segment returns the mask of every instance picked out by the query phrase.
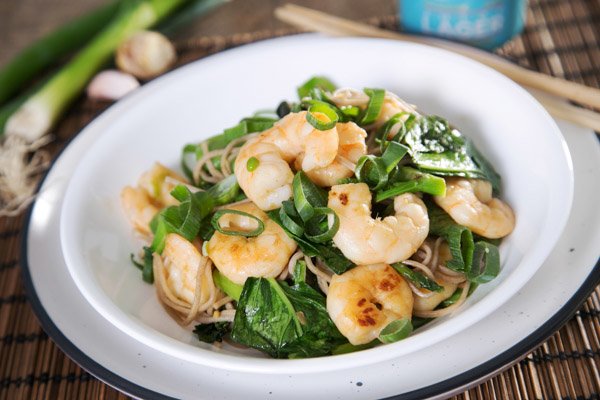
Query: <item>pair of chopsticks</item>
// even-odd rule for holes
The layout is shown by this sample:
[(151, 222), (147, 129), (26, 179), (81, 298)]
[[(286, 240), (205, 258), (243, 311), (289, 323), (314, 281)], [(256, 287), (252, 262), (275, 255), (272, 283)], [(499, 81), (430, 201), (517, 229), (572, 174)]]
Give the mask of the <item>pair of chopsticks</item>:
[(361, 36), (391, 39), (423, 44), (442, 48), (462, 55), (475, 60), (496, 70), (520, 84), (538, 90), (533, 94), (551, 115), (600, 132), (600, 114), (590, 110), (570, 104), (563, 99), (568, 99), (580, 105), (600, 109), (600, 90), (580, 84), (540, 73), (523, 68), (490, 53), (467, 46), (442, 40), (414, 36), (377, 28), (370, 25), (349, 20), (311, 9), (291, 4), (287, 4), (275, 10), (275, 15), (281, 20), (304, 30), (314, 31), (337, 36)]

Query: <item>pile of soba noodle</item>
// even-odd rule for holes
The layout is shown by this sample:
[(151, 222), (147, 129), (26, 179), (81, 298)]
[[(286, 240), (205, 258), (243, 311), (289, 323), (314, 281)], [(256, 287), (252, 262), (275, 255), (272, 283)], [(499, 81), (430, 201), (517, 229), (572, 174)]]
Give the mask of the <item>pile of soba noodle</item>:
[[(303, 261), (314, 288), (325, 299), (329, 317), (351, 344), (370, 343), (393, 319), (426, 320), (451, 314), (463, 304), (474, 287), (490, 278), (472, 271), (488, 268), (485, 257), (494, 246), (488, 238), (496, 239), (508, 234), (514, 226), (514, 215), (507, 205), (492, 195), (492, 180), (483, 175), (466, 177), (461, 173), (451, 176), (421, 167), (416, 158), (417, 151), (438, 151), (425, 140), (417, 146), (414, 138), (444, 133), (448, 127), (414, 128), (424, 117), (413, 107), (388, 91), (335, 89), (314, 78), (300, 95), (300, 103), (281, 103), (274, 118), (259, 116), (255, 127), (252, 119), (242, 120), (243, 131), (217, 143), (209, 139), (194, 145), (186, 160), (189, 179), (159, 164), (142, 176), (137, 186), (124, 188), (122, 195), (123, 207), (135, 229), (148, 243), (145, 253), (146, 273), (153, 276), (158, 297), (169, 313), (182, 325), (234, 322), (238, 303), (231, 294), (231, 286), (241, 292), (248, 277), (274, 278), (279, 282), (296, 280), (298, 261)], [(306, 253), (298, 236), (267, 220), (289, 200), (293, 205), (298, 183), (294, 177), (305, 169), (311, 185), (321, 187), (330, 198), (319, 227), (333, 237), (318, 243), (337, 252), (352, 266), (335, 274), (325, 258)], [(241, 188), (237, 196), (222, 204), (215, 203), (202, 225), (215, 233), (202, 234), (203, 228), (190, 241), (179, 235), (176, 229), (167, 230), (162, 250), (155, 248), (157, 229), (149, 227), (166, 208), (184, 204), (169, 195), (173, 189), (184, 186), (192, 195), (205, 192), (235, 177)], [(477, 234), (486, 254), (464, 270), (451, 267), (450, 261), (457, 256), (443, 235), (429, 232), (430, 207), (442, 208), (456, 225)], [(372, 202), (387, 189), (399, 187), (385, 182), (395, 179), (393, 174), (405, 167), (444, 184), (444, 195), (408, 190), (379, 202), (377, 211), (359, 218), (356, 213), (339, 212), (350, 202), (358, 201), (360, 185), (368, 187), (372, 199), (361, 206), (370, 208)], [(380, 240), (390, 242), (390, 251), (377, 251), (379, 244), (363, 251), (374, 239), (367, 236), (362, 244), (353, 239), (384, 221), (395, 233), (411, 229), (423, 236), (406, 256), (393, 257), (398, 248), (406, 245), (401, 237)], [(407, 153), (399, 156), (392, 166), (387, 165), (386, 144), (395, 141), (407, 147)], [(372, 169), (383, 165), (392, 171), (379, 187), (367, 176), (365, 163)], [(318, 158), (332, 147), (336, 155), (326, 163)], [(398, 211), (401, 197), (411, 208), (403, 214)], [(396, 272), (390, 277), (391, 265), (402, 266), (404, 273)], [(243, 232), (259, 230), (262, 220), (264, 231), (255, 236)], [(302, 325), (308, 323), (300, 310), (295, 311)], [(225, 246), (240, 254), (221, 255)], [(216, 228), (210, 216), (221, 211)], [(241, 248), (249, 243), (263, 252)], [(263, 241), (271, 245), (257, 244), (269, 235), (277, 239)], [(396, 226), (406, 220), (417, 227)], [(293, 208), (290, 217), (302, 223)], [(366, 287), (371, 278), (377, 287)], [(374, 307), (364, 308), (365, 298)], [(243, 271), (246, 259), (249, 271)]]

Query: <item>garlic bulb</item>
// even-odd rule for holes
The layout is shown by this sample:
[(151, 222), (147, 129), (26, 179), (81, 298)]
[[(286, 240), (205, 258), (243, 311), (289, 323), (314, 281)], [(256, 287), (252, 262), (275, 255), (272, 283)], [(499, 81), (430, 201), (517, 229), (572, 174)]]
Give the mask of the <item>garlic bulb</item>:
[(117, 100), (124, 96), (141, 85), (139, 83), (132, 75), (116, 70), (105, 70), (96, 75), (89, 84), (87, 88), (87, 94), (90, 98), (102, 100)]
[(129, 73), (141, 79), (150, 79), (163, 73), (176, 61), (176, 54), (175, 49), (171, 42), (163, 35), (156, 32), (144, 31), (136, 34), (130, 37), (119, 46), (116, 52), (116, 64), (121, 70)]

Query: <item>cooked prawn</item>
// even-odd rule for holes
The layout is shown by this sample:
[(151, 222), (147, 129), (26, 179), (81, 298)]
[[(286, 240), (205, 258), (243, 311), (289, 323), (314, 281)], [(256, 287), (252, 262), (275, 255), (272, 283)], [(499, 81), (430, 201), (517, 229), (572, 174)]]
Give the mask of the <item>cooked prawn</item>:
[(330, 316), (341, 333), (354, 345), (369, 343), (380, 335), (381, 330), (390, 323), (398, 319), (412, 317), (413, 299), (412, 291), (406, 281), (390, 266), (386, 264), (376, 264), (372, 265), (360, 265), (340, 275), (333, 275), (327, 297), (327, 309)]
[[(292, 186), (293, 174), (289, 165), (302, 155), (301, 167), (305, 172), (330, 165), (334, 160), (337, 154), (339, 141), (336, 127), (323, 131), (315, 129), (306, 119), (306, 111), (296, 113), (290, 113), (280, 120), (271, 128), (265, 131), (255, 138), (249, 140), (242, 146), (234, 164), (234, 171), (240, 186), (248, 197), (262, 210), (271, 210), (281, 206), (282, 201), (289, 199), (292, 194)], [(247, 162), (252, 157), (259, 161), (257, 167), (250, 172), (247, 167)]]
[(510, 206), (498, 199), (492, 197), (492, 187), (490, 182), (483, 180), (460, 178), (446, 178), (446, 196), (434, 196), (434, 201), (458, 223), (467, 227), (477, 234), (489, 238), (501, 238), (511, 233), (515, 226), (515, 216)]
[(377, 128), (385, 123), (396, 114), (404, 112), (410, 114), (418, 114), (415, 107), (409, 104), (400, 98), (396, 95), (390, 92), (386, 92), (386, 94), (379, 115), (374, 123), (374, 127)]
[(334, 185), (329, 193), (328, 206), (338, 215), (340, 222), (339, 228), (333, 239), (335, 244), (349, 260), (358, 265), (379, 263), (384, 262), (390, 264), (408, 259), (416, 251), (426, 238), (429, 230), (429, 220), (426, 208), (422, 200), (415, 195), (410, 193), (402, 194), (394, 199), (394, 215), (375, 219), (371, 217), (371, 194), (368, 187), (365, 183)]
[(157, 212), (166, 206), (178, 204), (177, 200), (169, 194), (179, 182), (187, 185), (187, 180), (183, 177), (159, 163), (155, 163), (151, 169), (143, 174), (139, 179), (137, 187), (126, 186), (121, 192), (121, 203), (125, 213), (135, 230), (144, 235), (150, 235), (149, 223)]
[[(354, 173), (355, 165), (360, 157), (367, 153), (367, 148), (365, 142), (367, 134), (363, 129), (353, 122), (346, 123), (338, 123), (336, 127), (339, 139), (339, 145), (336, 157), (332, 163), (327, 166), (306, 171), (309, 178), (317, 185), (330, 187), (338, 183), (340, 179), (351, 177)], [(296, 164), (303, 158), (299, 157)]]
[[(234, 236), (223, 234), (217, 231), (213, 235), (206, 246), (207, 254), (221, 273), (235, 283), (243, 284), (248, 277), (277, 277), (286, 267), (291, 256), (296, 251), (296, 242), (289, 237), (282, 228), (273, 221), (253, 203), (247, 202), (225, 207), (229, 209), (233, 209), (245, 212), (259, 218), (264, 224), (264, 231), (258, 236), (254, 237)], [(256, 221), (242, 215), (230, 214), (224, 214), (218, 222), (224, 228), (240, 230), (251, 230), (255, 228)]]
[[(195, 290), (199, 267), (204, 261), (198, 247), (179, 235), (174, 233), (169, 233), (165, 239), (165, 246), (161, 255), (163, 260), (164, 268), (164, 276), (167, 286), (178, 299), (186, 302), (191, 305), (194, 301)], [(206, 293), (206, 290), (201, 291)]]
[(443, 290), (440, 292), (433, 292), (428, 296), (422, 296), (414, 295), (414, 311), (431, 311), (435, 309), (439, 304), (450, 297), (455, 291), (458, 286), (458, 283), (447, 282), (439, 278), (435, 279), (436, 283), (442, 286)]

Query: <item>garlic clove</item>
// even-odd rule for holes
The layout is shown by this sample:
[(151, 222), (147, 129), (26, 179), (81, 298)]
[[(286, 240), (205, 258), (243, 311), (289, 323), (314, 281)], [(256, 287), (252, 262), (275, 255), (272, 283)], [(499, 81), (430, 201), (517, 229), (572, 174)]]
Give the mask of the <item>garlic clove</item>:
[(116, 70), (106, 70), (97, 74), (88, 85), (87, 90), (88, 97), (100, 100), (117, 100), (134, 90), (140, 86), (139, 82), (132, 75)]
[(118, 68), (135, 76), (141, 79), (147, 80), (166, 72), (176, 59), (176, 52), (174, 46), (166, 37), (159, 33), (148, 31), (143, 31), (132, 36), (122, 43), (118, 48), (116, 52), (115, 61)]

